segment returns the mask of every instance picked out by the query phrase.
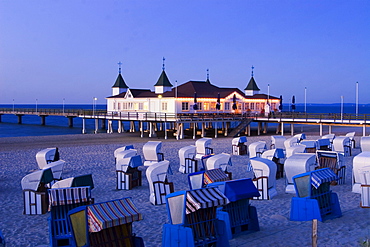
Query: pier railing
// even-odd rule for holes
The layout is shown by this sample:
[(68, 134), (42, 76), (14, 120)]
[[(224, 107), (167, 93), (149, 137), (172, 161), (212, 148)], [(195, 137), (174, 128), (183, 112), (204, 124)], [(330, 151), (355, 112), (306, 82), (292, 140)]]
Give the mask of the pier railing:
[(348, 123), (361, 121), (363, 124), (370, 123), (370, 114), (328, 113), (313, 113), (291, 112), (273, 112), (267, 115), (261, 114), (249, 113), (245, 112), (241, 114), (227, 113), (220, 112), (218, 113), (180, 113), (148, 112), (108, 112), (104, 110), (66, 109), (41, 109), (11, 108), (0, 108), (0, 114), (30, 115), (47, 116), (51, 115), (58, 116), (92, 118), (135, 121), (179, 121), (183, 122), (188, 121), (238, 121), (242, 119), (249, 118), (262, 121), (283, 121), (288, 118), (292, 121), (297, 121), (306, 122), (314, 120), (318, 122), (329, 121), (337, 122), (338, 121), (345, 121)]

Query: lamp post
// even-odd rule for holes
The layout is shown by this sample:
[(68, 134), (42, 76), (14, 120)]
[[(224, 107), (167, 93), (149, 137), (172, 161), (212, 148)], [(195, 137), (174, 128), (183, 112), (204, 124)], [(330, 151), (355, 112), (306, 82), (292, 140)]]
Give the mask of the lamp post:
[(341, 96), (341, 121), (343, 121), (343, 98), (345, 97)]
[(93, 116), (95, 116), (96, 100), (98, 99), (95, 97), (93, 97)]
[(360, 83), (356, 82), (356, 116), (358, 116), (358, 111), (359, 97), (359, 84)]
[(307, 93), (307, 87), (305, 87), (304, 94), (304, 102), (305, 100), (304, 104), (304, 108), (305, 114), (307, 112), (306, 103), (307, 103), (306, 99)]

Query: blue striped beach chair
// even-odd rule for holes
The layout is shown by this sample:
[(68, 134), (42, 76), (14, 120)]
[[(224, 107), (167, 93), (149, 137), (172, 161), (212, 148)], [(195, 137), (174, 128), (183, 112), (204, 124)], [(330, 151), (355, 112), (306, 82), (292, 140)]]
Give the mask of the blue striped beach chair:
[(71, 225), (75, 246), (80, 247), (89, 247), (128, 246), (139, 247), (144, 246), (143, 239), (134, 235), (132, 228), (132, 222), (142, 220), (143, 217), (134, 204), (130, 196), (125, 198), (89, 205), (76, 208), (70, 211), (68, 214), (69, 221)]

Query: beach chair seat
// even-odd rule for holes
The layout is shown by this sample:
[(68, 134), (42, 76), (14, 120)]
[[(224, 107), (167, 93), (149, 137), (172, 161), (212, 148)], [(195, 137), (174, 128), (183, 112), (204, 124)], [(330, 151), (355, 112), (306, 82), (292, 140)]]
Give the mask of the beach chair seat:
[(362, 138), (361, 136), (360, 143), (361, 152), (370, 152), (370, 136), (363, 136)]
[(49, 207), (50, 215), (48, 219), (49, 226), (49, 230), (50, 246), (56, 247), (63, 246), (72, 246), (74, 245), (73, 241), (72, 230), (67, 220), (67, 213), (74, 208), (85, 205), (91, 204), (93, 200), (90, 193), (90, 187), (86, 186), (87, 187), (76, 187), (66, 188), (50, 189), (48, 190), (49, 200)]
[(333, 151), (336, 151), (342, 153), (345, 157), (347, 156), (351, 156), (351, 142), (349, 138), (350, 137), (342, 136), (337, 136), (333, 141)]
[(136, 236), (133, 231), (132, 222), (143, 220), (143, 217), (134, 204), (131, 197), (124, 198), (75, 208), (68, 212), (68, 216), (71, 227), (75, 246), (80, 247), (94, 247), (113, 246), (142, 247), (144, 246), (142, 238)]
[(218, 169), (219, 168), (226, 173), (229, 174), (230, 179), (232, 179), (232, 175), (231, 172), (228, 172), (227, 169), (228, 166), (232, 166), (231, 159), (231, 155), (226, 153), (220, 153), (222, 154), (217, 154), (212, 156), (207, 159), (206, 164), (206, 170)]
[(27, 175), (22, 178), (21, 183), (23, 195), (24, 208), (23, 209), (23, 214), (30, 215), (41, 214), (45, 214), (48, 209), (48, 202), (47, 185), (53, 181), (53, 175), (51, 169), (44, 169), (33, 172)]
[(53, 162), (58, 161), (60, 157), (58, 148), (56, 147), (54, 148), (47, 148), (40, 151), (36, 154), (36, 159), (39, 169), (43, 169), (47, 164)]
[(270, 148), (272, 149), (276, 149), (279, 148), (284, 150), (285, 149), (284, 142), (286, 141), (286, 137), (279, 135), (281, 136), (271, 136), (271, 144)]
[(364, 169), (364, 170), (360, 172), (361, 191), (361, 201), (360, 206), (363, 208), (370, 208), (370, 167), (369, 165), (368, 169)]
[(275, 148), (277, 149), (271, 149), (266, 151), (262, 153), (261, 158), (263, 158), (271, 160), (277, 165), (277, 168), (276, 179), (282, 178), (284, 175), (284, 165), (285, 155), (283, 149), (279, 148)]
[(351, 145), (351, 148), (355, 148), (356, 144), (355, 146), (356, 143), (354, 138), (355, 134), (355, 132), (350, 132), (348, 133), (344, 136), (349, 137)]
[(318, 165), (315, 169), (329, 168), (337, 175), (338, 179), (332, 182), (332, 185), (340, 184), (344, 184), (345, 182), (345, 177), (346, 167), (343, 162), (344, 157), (341, 153), (333, 151), (324, 151), (318, 150), (316, 153), (317, 161)]
[(259, 231), (259, 224), (258, 220), (257, 211), (255, 207), (250, 205), (249, 199), (260, 196), (260, 194), (255, 186), (253, 182), (250, 178), (245, 178), (243, 179), (233, 180), (208, 184), (207, 187), (216, 187), (229, 199), (230, 203), (226, 205), (221, 208), (222, 211), (227, 213), (229, 217), (229, 222), (227, 222), (227, 229), (231, 228), (230, 229), (231, 234), (228, 239), (231, 239), (233, 235), (237, 234), (241, 232), (250, 232)]
[(143, 165), (140, 155), (130, 157), (121, 159), (117, 161), (116, 166), (116, 174), (117, 180), (116, 189), (119, 189), (130, 190), (135, 187), (143, 185), (142, 184), (142, 178), (141, 173), (142, 173), (138, 168), (138, 167)]
[(144, 166), (149, 166), (153, 164), (157, 163), (164, 160), (164, 155), (161, 151), (162, 143), (161, 141), (148, 141), (148, 142), (144, 144), (143, 148), (144, 162)]
[(286, 180), (286, 187), (285, 192), (288, 193), (296, 193), (294, 185), (293, 177), (298, 174), (305, 173), (310, 171), (314, 171), (317, 165), (316, 156), (315, 154), (311, 153), (298, 153), (291, 156), (285, 160), (284, 168)]
[(306, 151), (306, 146), (301, 144), (299, 144), (289, 147), (286, 148), (286, 158), (288, 158), (293, 155), (297, 153), (305, 153)]
[(170, 162), (167, 160), (166, 160), (151, 164), (146, 171), (146, 175), (149, 185), (150, 194), (149, 197), (150, 202), (154, 205), (160, 205), (165, 203), (165, 196), (173, 192), (174, 188), (173, 183), (168, 181), (167, 175), (169, 171)]
[(247, 147), (246, 143), (247, 141), (247, 137), (245, 136), (240, 136), (242, 137), (237, 137), (232, 139), (232, 154), (235, 155), (243, 155), (247, 154)]
[(199, 160), (195, 159), (196, 151), (196, 147), (192, 145), (188, 146), (186, 146), (182, 148), (178, 151), (179, 159), (180, 161), (179, 172), (187, 174), (188, 173), (192, 173), (198, 171), (198, 161)]
[(360, 153), (353, 158), (352, 180), (352, 192), (357, 193), (361, 193), (361, 172), (370, 171), (370, 151), (366, 151)]
[(199, 160), (204, 156), (208, 155), (213, 154), (213, 148), (211, 148), (212, 140), (212, 138), (199, 138), (195, 143), (196, 149), (196, 153), (195, 158)]
[(211, 183), (230, 180), (230, 178), (228, 174), (223, 171), (219, 168), (215, 169), (212, 169), (204, 171), (201, 171), (189, 174), (188, 177), (189, 188), (192, 190), (194, 189), (198, 189), (206, 187), (206, 185)]
[(81, 175), (69, 178), (64, 179), (57, 182), (53, 184), (51, 188), (59, 188), (78, 187), (89, 186), (91, 190), (94, 188), (94, 184), (92, 174), (88, 174), (84, 175)]
[(337, 194), (332, 192), (330, 189), (330, 183), (338, 177), (328, 168), (324, 168), (318, 170), (312, 171), (294, 176), (293, 179), (296, 192), (296, 197), (292, 197), (291, 204), (290, 220), (295, 221), (309, 221), (315, 219), (322, 221), (343, 216), (342, 215)]
[[(226, 196), (217, 188), (204, 188), (195, 190), (174, 192), (166, 196), (168, 216), (169, 216), (169, 224), (163, 224), (162, 246), (167, 247), (175, 247), (188, 246), (192, 247), (199, 246), (205, 247), (210, 246), (228, 247), (229, 245), (225, 219), (218, 218), (217, 207), (225, 205), (229, 202)], [(227, 217), (226, 213), (223, 215)]]
[(259, 157), (255, 157), (250, 159), (250, 164), (253, 169), (254, 177), (253, 181), (260, 194), (260, 197), (255, 197), (252, 199), (267, 200), (271, 199), (277, 195), (276, 184), (276, 177), (277, 167), (275, 163), (271, 160)]
[(260, 157), (263, 152), (267, 150), (266, 146), (266, 142), (264, 141), (258, 141), (250, 144), (248, 148), (249, 154), (249, 158), (258, 157)]

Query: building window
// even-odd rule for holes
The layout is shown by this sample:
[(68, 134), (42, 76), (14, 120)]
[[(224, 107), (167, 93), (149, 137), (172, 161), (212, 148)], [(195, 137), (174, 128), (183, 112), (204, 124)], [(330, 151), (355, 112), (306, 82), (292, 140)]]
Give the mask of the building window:
[(198, 110), (202, 110), (202, 103), (200, 102), (197, 103), (198, 107)]
[(204, 111), (208, 111), (209, 109), (209, 103), (204, 103), (204, 108), (203, 106)]
[(255, 110), (255, 103), (250, 103), (250, 108), (251, 110)]
[(230, 110), (230, 103), (229, 102), (225, 102), (225, 108), (224, 106), (225, 110)]
[(139, 105), (139, 110), (143, 110), (143, 103), (139, 103), (139, 104), (138, 107)]
[(121, 103), (118, 103), (118, 110), (122, 109), (121, 108)]
[(182, 102), (182, 111), (188, 111), (189, 109), (189, 103), (187, 102)]
[(276, 110), (276, 103), (272, 103), (271, 105), (271, 109), (272, 111)]
[(256, 103), (256, 110), (259, 111), (260, 109), (260, 103)]
[(162, 111), (167, 111), (167, 102), (162, 102)]
[(249, 103), (245, 103), (244, 106), (244, 110), (248, 110), (249, 108)]
[(212, 111), (216, 110), (216, 102), (211, 102), (211, 109)]

